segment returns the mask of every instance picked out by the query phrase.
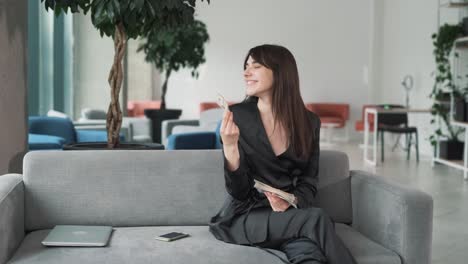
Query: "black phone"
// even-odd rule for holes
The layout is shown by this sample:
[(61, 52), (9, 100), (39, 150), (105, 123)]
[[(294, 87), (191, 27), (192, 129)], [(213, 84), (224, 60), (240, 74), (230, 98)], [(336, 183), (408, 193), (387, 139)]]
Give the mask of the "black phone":
[(172, 232), (170, 233), (164, 234), (156, 237), (157, 241), (158, 240), (169, 242), (172, 241), (186, 237), (190, 236), (189, 235), (185, 233), (176, 232)]

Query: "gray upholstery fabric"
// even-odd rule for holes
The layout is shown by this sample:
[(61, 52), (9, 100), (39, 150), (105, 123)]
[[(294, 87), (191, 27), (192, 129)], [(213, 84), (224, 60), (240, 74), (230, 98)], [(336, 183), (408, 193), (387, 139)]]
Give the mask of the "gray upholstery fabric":
[[(105, 248), (45, 248), (39, 244), (48, 232), (44, 230), (30, 233), (24, 240), (11, 263), (232, 263), (279, 263), (276, 258), (258, 249), (223, 243), (215, 239), (208, 231), (207, 222), (218, 210), (224, 200), (226, 193), (224, 185), (222, 152), (218, 150), (179, 150), (179, 151), (50, 151), (29, 152), (24, 159), (24, 185), (18, 175), (0, 177), (0, 257), (4, 258), (14, 250), (10, 245), (18, 245), (24, 236), (22, 199), (24, 186), (24, 227), (32, 231), (50, 228), (57, 224), (106, 224), (118, 227), (133, 226), (139, 227), (117, 228), (110, 246)], [(400, 186), (365, 172), (352, 171), (350, 177), (347, 156), (340, 152), (322, 150), (320, 159), (318, 204), (337, 222), (353, 222), (352, 227), (336, 223), (336, 231), (360, 263), (399, 263), (398, 254), (402, 263), (430, 263), (432, 235), (432, 199), (426, 194)], [(193, 237), (170, 243), (153, 240), (154, 236), (171, 231), (189, 232)], [(3, 234), (7, 234), (8, 247), (7, 252), (3, 247)]]
[(169, 225), (205, 225), (217, 211), (225, 198), (222, 154), (220, 150), (193, 151), (102, 151), (56, 151), (30, 152), (26, 155), (24, 168), (26, 231), (49, 228), (57, 224), (105, 224), (116, 226)]
[(393, 183), (391, 183), (384, 179), (362, 171), (351, 171), (351, 177), (353, 207), (353, 227), (364, 235), (387, 248), (396, 252), (402, 257), (403, 263), (430, 263), (431, 255), (432, 233), (433, 205), (432, 197), (422, 192)]
[(124, 117), (123, 120), (123, 126), (127, 126), (130, 128), (133, 142), (152, 142), (152, 122), (149, 118), (145, 117)]
[(347, 248), (348, 248), (359, 264), (401, 264), (401, 260), (399, 256), (394, 252), (374, 242), (367, 238), (351, 227), (347, 225), (343, 224), (336, 224), (335, 227), (336, 232), (343, 241)]
[[(115, 228), (108, 246), (103, 248), (51, 248), (43, 247), (40, 243), (50, 230), (35, 231), (28, 235), (11, 261), (12, 264), (27, 263), (66, 263), (70, 264), (101, 263), (214, 263), (256, 263), (281, 263), (278, 259), (258, 249), (249, 247), (225, 243), (214, 239), (206, 226), (179, 226), (175, 227), (137, 227)], [(336, 231), (356, 259), (361, 264), (401, 264), (400, 259), (397, 254), (368, 239), (350, 227), (342, 224), (336, 224)], [(171, 231), (185, 232), (191, 235), (187, 238), (169, 243), (155, 240), (154, 237)], [(279, 251), (273, 251), (284, 258), (284, 254)]]
[(107, 115), (106, 111), (100, 109), (96, 109), (86, 108), (81, 110), (81, 117), (85, 119), (97, 120), (106, 119)]
[[(108, 246), (103, 248), (44, 248), (40, 243), (48, 233), (48, 230), (37, 231), (28, 235), (12, 260), (11, 264), (29, 263), (66, 264), (85, 264), (89, 263), (112, 264), (134, 264), (159, 263), (163, 264), (178, 263), (222, 264), (243, 263), (249, 264), (270, 263), (282, 263), (279, 259), (257, 248), (224, 243), (215, 239), (209, 231), (207, 226), (187, 226), (183, 227), (139, 227), (115, 228)], [(171, 242), (158, 241), (153, 237), (173, 231), (186, 232), (190, 237)], [(285, 257), (282, 252), (276, 251), (280, 255)]]
[(0, 176), (0, 263), (5, 263), (13, 254), (24, 238), (24, 188), (21, 175), (17, 174), (8, 174), (6, 175)]
[(165, 120), (162, 122), (161, 133), (161, 140), (162, 144), (167, 145), (167, 139), (172, 133), (173, 128), (180, 125), (191, 126), (199, 126), (199, 120), (196, 119), (190, 120), (170, 119), (172, 120)]
[(324, 209), (332, 218), (335, 222), (344, 223), (352, 223), (352, 205), (349, 175), (349, 161), (347, 155), (342, 152), (327, 150), (320, 151), (319, 172), (318, 194), (317, 196), (318, 206)]
[(215, 109), (210, 109), (200, 112), (200, 127), (202, 127), (209, 131), (214, 131), (216, 128), (219, 121), (221, 121), (224, 113), (224, 109), (220, 108), (213, 108)]
[(198, 132), (215, 131), (219, 122), (222, 118), (224, 110), (220, 108), (216, 108), (203, 111), (200, 114), (200, 119), (196, 120), (182, 120), (180, 119), (163, 121), (162, 126), (162, 142), (166, 142), (164, 143), (167, 144), (167, 139), (170, 135), (174, 134), (185, 133)]
[[(57, 224), (107, 224), (116, 226), (165, 225), (193, 225), (206, 224), (221, 205), (225, 195), (222, 154), (220, 150), (204, 150), (198, 151), (173, 151), (66, 151), (30, 152), (26, 157), (24, 173), (26, 208), (26, 231), (49, 228)], [(343, 183), (335, 184), (344, 180), (344, 186), (348, 175), (348, 159), (343, 153), (329, 151), (321, 151), (319, 175), (320, 181), (319, 188), (321, 193), (319, 205), (337, 222), (350, 222), (351, 202), (349, 191), (343, 190)], [(345, 208), (341, 211), (335, 210), (334, 205), (340, 209)], [(179, 217), (183, 212), (184, 218)]]
[[(206, 132), (207, 130), (206, 128), (199, 126), (192, 126), (182, 125), (178, 125), (174, 127), (173, 127), (171, 135), (174, 134), (188, 133), (197, 132)], [(214, 131), (215, 131), (215, 129), (211, 130)]]

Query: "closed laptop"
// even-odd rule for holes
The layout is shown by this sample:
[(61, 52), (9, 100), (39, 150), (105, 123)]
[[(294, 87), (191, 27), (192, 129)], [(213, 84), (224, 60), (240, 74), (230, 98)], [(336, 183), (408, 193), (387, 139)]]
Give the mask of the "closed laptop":
[(106, 246), (109, 240), (112, 230), (112, 226), (92, 226), (70, 225), (57, 225), (51, 230), (46, 238), (42, 242), (43, 245), (48, 246), (66, 246), (89, 247), (101, 247)]

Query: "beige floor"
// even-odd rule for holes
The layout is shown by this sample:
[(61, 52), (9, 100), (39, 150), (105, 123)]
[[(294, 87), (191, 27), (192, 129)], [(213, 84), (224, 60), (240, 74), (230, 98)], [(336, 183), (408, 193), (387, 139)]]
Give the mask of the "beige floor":
[(322, 147), (322, 149), (331, 149), (340, 150), (346, 152), (350, 159), (350, 165), (351, 169), (358, 169), (373, 172), (378, 176), (385, 177), (399, 183), (411, 186), (430, 194), (434, 200), (434, 206), (432, 260), (432, 264), (451, 264), (468, 263), (468, 181), (463, 180), (463, 174), (461, 171), (442, 165), (431, 166), (431, 157), (427, 156), (421, 156), (421, 160), (417, 164), (413, 150), (411, 159), (407, 161), (405, 152), (400, 148), (392, 152), (390, 145), (385, 148), (385, 162), (380, 164), (376, 167), (364, 165), (363, 158), (363, 149), (358, 146), (360, 142), (350, 142), (348, 143), (339, 143), (334, 146), (326, 147)]

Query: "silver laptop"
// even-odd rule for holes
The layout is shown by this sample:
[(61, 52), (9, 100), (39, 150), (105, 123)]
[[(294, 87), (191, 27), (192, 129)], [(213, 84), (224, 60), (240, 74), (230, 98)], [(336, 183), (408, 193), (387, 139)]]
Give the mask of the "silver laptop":
[(113, 230), (111, 226), (90, 226), (68, 225), (57, 225), (51, 230), (46, 238), (42, 242), (43, 245), (48, 246), (63, 246), (94, 247), (101, 247), (106, 246), (110, 237), (112, 230)]

